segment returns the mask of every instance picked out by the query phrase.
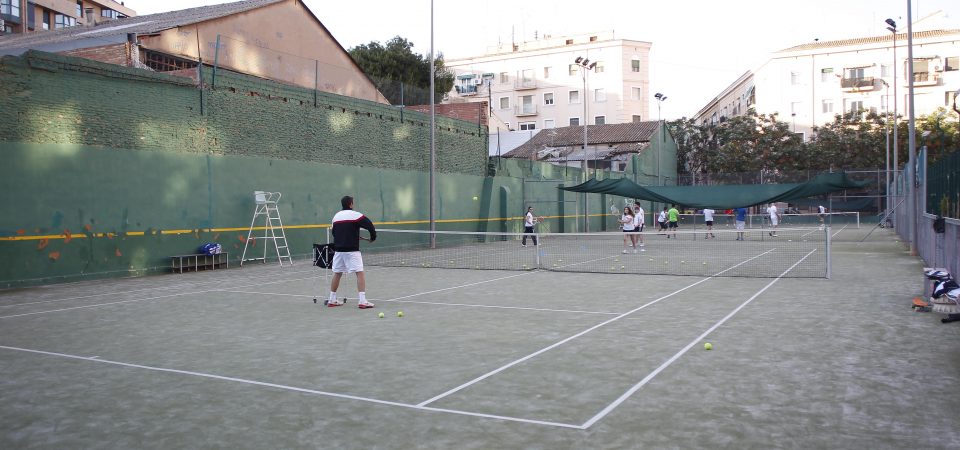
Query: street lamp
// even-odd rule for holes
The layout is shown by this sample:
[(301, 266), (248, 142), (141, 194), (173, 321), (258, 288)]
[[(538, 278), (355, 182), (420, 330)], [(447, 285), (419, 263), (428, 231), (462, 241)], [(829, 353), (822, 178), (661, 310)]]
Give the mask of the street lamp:
[(890, 198), (890, 183), (891, 179), (890, 164), (890, 121), (889, 104), (890, 100), (889, 93), (889, 85), (885, 80), (881, 79), (881, 83), (885, 86), (885, 101), (883, 102), (885, 122), (885, 165), (885, 206), (886, 212), (884, 216), (884, 224), (888, 221), (891, 213)]
[[(587, 81), (588, 71), (594, 69), (598, 63), (592, 62), (587, 58), (578, 56), (574, 61), (580, 68), (583, 79), (583, 96), (582, 100), (584, 105), (583, 126), (583, 161), (582, 165), (584, 181), (586, 181), (588, 173), (587, 155), (588, 135), (587, 121), (588, 113), (588, 86)], [(585, 232), (589, 232), (589, 221), (588, 198), (588, 194), (584, 193), (584, 228)]]
[(665, 135), (663, 135), (663, 129), (661, 119), (661, 106), (663, 101), (667, 100), (667, 96), (658, 92), (654, 96), (657, 101), (658, 111), (658, 122), (659, 134), (661, 135), (661, 139), (657, 146), (657, 163), (658, 185), (663, 185), (663, 182), (661, 170), (661, 158), (662, 146), (665, 141)]
[[(889, 18), (884, 21), (888, 25), (887, 29), (892, 33), (893, 41), (893, 86), (894, 90), (893, 97), (893, 144), (892, 148), (893, 160), (892, 168), (894, 172), (898, 171), (899, 166), (898, 161), (898, 136), (897, 85), (897, 81), (898, 61), (896, 55), (896, 49), (897, 27), (896, 23), (893, 19)], [(894, 184), (897, 185), (896, 177), (894, 177)], [(890, 189), (889, 181), (886, 189)]]

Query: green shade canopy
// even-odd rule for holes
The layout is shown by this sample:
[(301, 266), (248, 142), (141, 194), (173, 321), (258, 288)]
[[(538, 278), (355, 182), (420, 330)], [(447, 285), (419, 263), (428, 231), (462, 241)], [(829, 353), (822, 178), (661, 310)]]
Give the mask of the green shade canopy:
[(706, 208), (723, 209), (743, 207), (774, 202), (789, 201), (827, 194), (833, 192), (862, 187), (870, 183), (851, 180), (844, 172), (822, 174), (804, 183), (700, 186), (641, 186), (627, 179), (590, 180), (579, 185), (560, 188), (567, 191), (578, 192), (611, 194), (625, 197), (679, 205), (692, 208)]

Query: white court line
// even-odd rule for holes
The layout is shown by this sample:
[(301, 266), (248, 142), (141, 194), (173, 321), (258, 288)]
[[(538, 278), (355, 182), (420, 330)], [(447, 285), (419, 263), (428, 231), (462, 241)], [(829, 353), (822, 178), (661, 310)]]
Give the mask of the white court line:
[[(404, 300), (368, 298), (369, 301), (374, 302), (380, 301), (389, 302), (407, 303), (433, 305), (446, 306), (458, 306), (484, 308), (521, 310), (549, 312), (575, 313), (588, 314), (615, 315), (621, 314), (618, 312), (608, 312), (575, 310), (553, 309), (542, 308), (520, 307), (491, 305), (433, 302)], [(287, 296), (313, 298), (319, 298), (315, 295), (297, 294), (271, 293), (250, 291), (228, 290), (221, 290), (225, 292), (247, 294), (260, 294), (272, 296)]]
[(480, 376), (463, 384), (429, 399), (419, 403), (418, 406), (424, 406), (434, 402), (468, 387), (505, 370), (537, 356), (597, 329), (623, 318), (633, 313), (700, 284), (748, 262), (774, 251), (777, 248), (772, 249), (743, 261), (716, 274), (698, 281), (619, 315), (562, 340)]
[[(184, 292), (158, 296), (130, 300), (102, 303), (49, 310), (3, 316), (0, 316), (0, 319), (4, 319), (57, 312), (111, 305), (132, 303), (180, 296), (197, 294), (221, 291), (221, 289), (208, 289), (206, 290)], [(291, 279), (260, 283), (243, 286), (239, 286), (240, 288), (247, 287), (260, 286), (266, 284), (273, 284), (292, 281), (297, 281), (314, 279), (316, 277), (310, 277), (306, 278)]]
[(160, 372), (194, 376), (204, 378), (241, 383), (309, 394), (360, 401), (384, 405), (395, 406), (424, 411), (441, 412), (515, 422), (575, 429), (583, 429), (578, 425), (512, 417), (441, 408), (426, 407), (410, 404), (316, 390), (253, 380), (182, 370), (128, 363), (103, 359), (96, 357), (89, 357), (0, 345), (0, 349), (24, 352), (93, 362)]
[(654, 378), (657, 375), (668, 367), (708, 335), (722, 325), (778, 281), (795, 267), (816, 251), (815, 248), (769, 283), (711, 327), (693, 340), (682, 349), (649, 374), (639, 382), (629, 389), (617, 399), (583, 424), (582, 428), (587, 429), (608, 414)]
[[(83, 299), (96, 297), (100, 297), (118, 294), (123, 294), (155, 290), (169, 290), (179, 288), (176, 286), (166, 286), (164, 287), (158, 287), (135, 289), (104, 293), (87, 295), (55, 299), (4, 305), (0, 305), (0, 308), (5, 308), (29, 305), (49, 303)], [(194, 283), (191, 287), (196, 287), (220, 283), (226, 280), (219, 280), (217, 281)], [(307, 270), (295, 271), (291, 273), (307, 272)], [(265, 276), (260, 278), (267, 278)]]
[(842, 231), (848, 226), (846, 225), (843, 226), (843, 227), (831, 236), (832, 237), (834, 237)]

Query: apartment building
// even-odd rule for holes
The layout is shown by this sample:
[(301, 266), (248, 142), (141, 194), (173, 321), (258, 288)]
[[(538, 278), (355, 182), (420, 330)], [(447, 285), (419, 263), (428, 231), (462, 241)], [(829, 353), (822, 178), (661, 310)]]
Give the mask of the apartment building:
[(116, 19), (136, 16), (136, 12), (126, 6), (121, 2), (109, 0), (0, 0), (0, 28), (3, 34), (8, 34), (38, 31), (48, 31), (80, 25), (86, 25), (90, 26)]
[(457, 77), (447, 103), (489, 101), (491, 106), (491, 127), (499, 126), (509, 130), (535, 130), (569, 126), (615, 124), (649, 120), (649, 54), (652, 43), (616, 38), (613, 31), (574, 36), (549, 37), (519, 44), (504, 44), (489, 49), (486, 55), (447, 60), (446, 65)]
[(951, 108), (957, 91), (960, 87), (960, 29), (934, 29), (913, 32), (913, 73), (908, 72), (907, 33), (897, 32), (895, 52), (893, 34), (803, 44), (776, 52), (766, 63), (740, 77), (697, 113), (693, 118), (700, 124), (716, 124), (727, 118), (744, 114), (751, 106), (759, 113), (777, 113), (779, 120), (790, 123), (796, 133), (802, 133), (808, 140), (813, 127), (832, 122), (836, 114), (855, 115), (870, 112), (893, 113), (895, 105), (899, 115), (906, 116), (911, 98), (908, 91), (909, 78), (913, 78), (915, 111), (918, 116), (931, 113), (940, 107)]

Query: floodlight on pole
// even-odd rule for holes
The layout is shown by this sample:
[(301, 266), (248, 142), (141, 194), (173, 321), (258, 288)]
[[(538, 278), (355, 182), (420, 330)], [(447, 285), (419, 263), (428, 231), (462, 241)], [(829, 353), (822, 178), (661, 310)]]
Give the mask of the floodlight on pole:
[[(895, 174), (899, 170), (898, 153), (898, 103), (897, 82), (898, 62), (896, 54), (897, 28), (896, 22), (889, 18), (884, 21), (888, 25), (887, 30), (892, 33), (893, 42), (892, 46), (893, 60), (893, 125), (893, 140), (892, 149), (893, 161), (891, 167)], [(898, 185), (897, 178), (895, 175), (893, 181), (893, 185)], [(889, 182), (887, 189), (890, 189)], [(894, 226), (898, 225), (894, 222)]]
[(658, 92), (654, 96), (657, 101), (658, 111), (658, 133), (661, 138), (657, 146), (657, 165), (658, 185), (663, 185), (663, 182), (661, 170), (662, 168), (661, 159), (662, 146), (665, 140), (665, 135), (663, 135), (663, 128), (661, 118), (661, 105), (663, 101), (667, 100), (667, 96)]
[[(594, 69), (598, 63), (592, 62), (588, 58), (578, 56), (574, 61), (580, 68), (583, 80), (583, 96), (582, 100), (584, 107), (584, 111), (582, 124), (583, 128), (583, 155), (582, 168), (584, 181), (589, 180), (588, 173), (587, 155), (588, 137), (587, 119), (588, 115), (588, 71)], [(584, 231), (589, 233), (589, 211), (588, 194), (584, 193)]]

